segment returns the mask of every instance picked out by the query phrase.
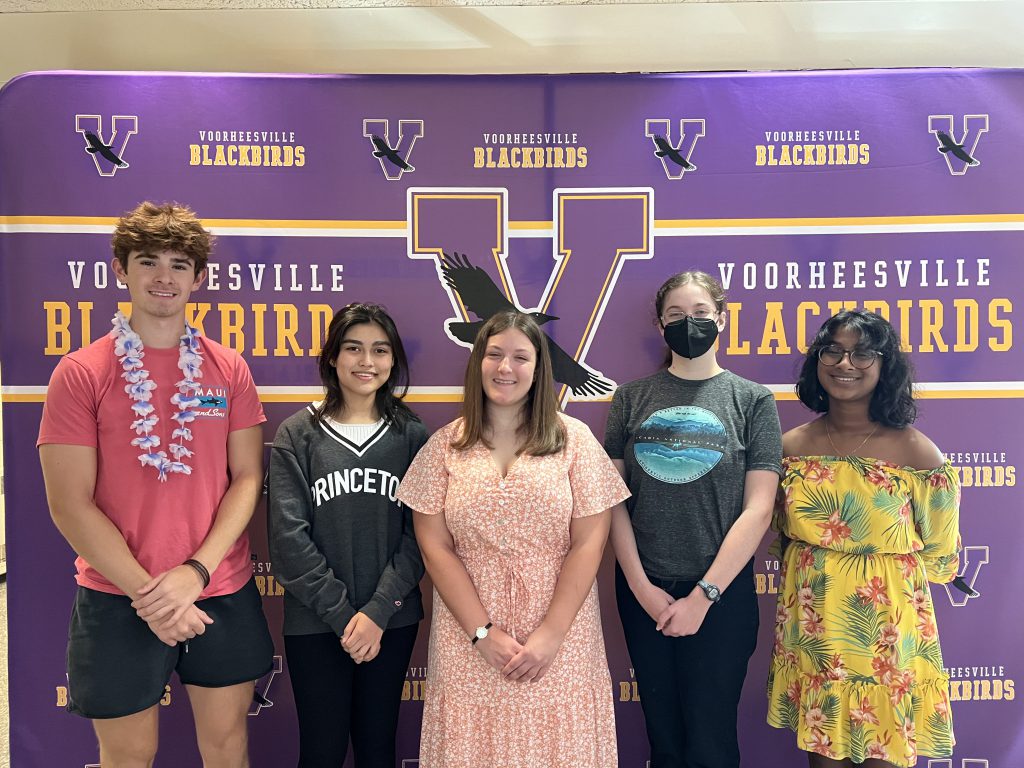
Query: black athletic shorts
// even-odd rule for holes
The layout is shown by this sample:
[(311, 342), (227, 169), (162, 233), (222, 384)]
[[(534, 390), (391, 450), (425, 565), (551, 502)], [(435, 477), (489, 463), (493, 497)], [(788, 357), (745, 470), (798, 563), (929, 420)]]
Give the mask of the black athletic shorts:
[(122, 717), (146, 710), (161, 701), (172, 671), (176, 671), (182, 683), (211, 688), (228, 686), (258, 679), (271, 670), (274, 650), (255, 582), (251, 580), (236, 593), (196, 601), (196, 605), (214, 620), (201, 635), (172, 647), (159, 640), (131, 606), (131, 598), (79, 587), (71, 616), (67, 654), (68, 692), (67, 711), (92, 719)]

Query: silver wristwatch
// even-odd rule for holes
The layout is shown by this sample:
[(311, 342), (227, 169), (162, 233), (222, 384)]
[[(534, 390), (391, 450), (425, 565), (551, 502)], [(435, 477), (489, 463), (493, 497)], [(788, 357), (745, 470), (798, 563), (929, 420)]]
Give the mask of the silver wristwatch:
[(703, 591), (708, 600), (714, 603), (718, 603), (721, 598), (721, 590), (716, 586), (707, 582), (702, 579), (697, 582), (697, 584)]

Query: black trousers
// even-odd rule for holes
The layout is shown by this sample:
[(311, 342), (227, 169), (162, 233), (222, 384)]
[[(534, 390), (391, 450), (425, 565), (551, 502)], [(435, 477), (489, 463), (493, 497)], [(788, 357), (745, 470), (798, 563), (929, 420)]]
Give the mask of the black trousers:
[[(651, 749), (650, 768), (738, 768), (740, 761), (737, 733), (737, 709), (749, 659), (756, 645), (759, 618), (751, 560), (724, 593), (719, 603), (711, 606), (701, 627), (695, 635), (686, 637), (667, 637), (656, 630), (656, 623), (646, 612), (633, 595), (621, 570), (616, 567), (616, 590), (618, 607), (646, 721), (646, 727)], [(696, 581), (661, 581), (651, 580), (677, 599), (689, 595)]]
[(396, 760), (395, 739), (402, 688), (418, 630), (418, 624), (387, 630), (383, 633), (380, 653), (372, 661), (357, 665), (341, 647), (339, 638), (332, 633), (308, 635), (286, 635), (284, 639), (289, 672), (297, 709), (300, 738), (299, 768), (341, 768), (347, 753), (350, 735), (356, 768), (394, 768)]

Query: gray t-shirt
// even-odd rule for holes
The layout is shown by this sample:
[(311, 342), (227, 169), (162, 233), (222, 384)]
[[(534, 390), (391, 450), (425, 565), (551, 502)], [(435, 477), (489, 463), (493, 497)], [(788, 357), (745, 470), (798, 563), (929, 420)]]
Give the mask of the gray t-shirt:
[(611, 459), (623, 459), (631, 497), (627, 502), (641, 562), (648, 576), (661, 579), (695, 580), (702, 578), (714, 559), (726, 535), (742, 511), (745, 473), (750, 470), (781, 471), (781, 428), (773, 396), (768, 389), (725, 370), (707, 380), (684, 380), (664, 370), (651, 376), (619, 387), (614, 395), (608, 418), (604, 446)]

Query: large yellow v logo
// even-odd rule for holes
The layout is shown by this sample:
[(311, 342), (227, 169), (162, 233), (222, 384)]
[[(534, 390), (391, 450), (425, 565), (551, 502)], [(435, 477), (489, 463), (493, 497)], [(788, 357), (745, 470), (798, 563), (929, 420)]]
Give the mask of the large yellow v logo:
[[(534, 314), (548, 335), (556, 380), (563, 384), (561, 401), (603, 399), (614, 384), (584, 362), (625, 261), (652, 258), (653, 189), (556, 189), (553, 193), (553, 226), (549, 230), (547, 222), (509, 222), (507, 189), (410, 189), (408, 193), (409, 257), (435, 261), (439, 282), (451, 300), (454, 316), (444, 324), (450, 340), (469, 347), (478, 326), (503, 305)], [(546, 281), (535, 301), (522, 301), (508, 266), (510, 237), (552, 237), (552, 265)], [(463, 271), (452, 277), (451, 261), (444, 261), (444, 253), (466, 253), (467, 261), (458, 265)]]

